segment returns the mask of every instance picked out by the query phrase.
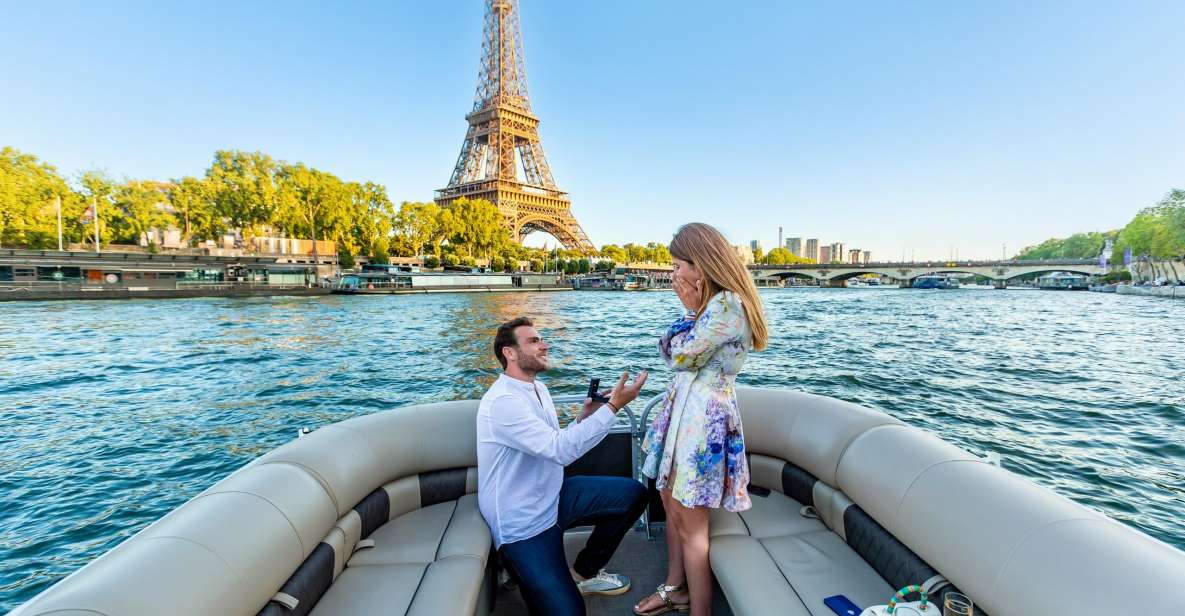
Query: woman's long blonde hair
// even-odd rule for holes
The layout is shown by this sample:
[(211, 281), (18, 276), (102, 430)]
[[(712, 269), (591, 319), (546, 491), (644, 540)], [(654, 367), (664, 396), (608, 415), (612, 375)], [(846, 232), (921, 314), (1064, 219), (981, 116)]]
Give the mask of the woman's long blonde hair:
[(762, 303), (752, 278), (734, 249), (717, 229), (704, 223), (688, 223), (679, 228), (668, 248), (672, 256), (692, 264), (700, 271), (704, 280), (704, 292), (697, 310), (697, 317), (703, 313), (709, 300), (723, 289), (738, 295), (742, 301), (751, 332), (753, 350), (761, 351), (767, 346), (768, 334)]

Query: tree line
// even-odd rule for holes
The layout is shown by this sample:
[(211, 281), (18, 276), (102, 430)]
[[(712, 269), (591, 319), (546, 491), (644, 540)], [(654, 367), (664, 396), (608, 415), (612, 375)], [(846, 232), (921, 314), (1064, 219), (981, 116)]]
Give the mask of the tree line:
[(9, 146), (0, 150), (0, 246), (45, 249), (57, 248), (59, 205), (64, 243), (93, 242), (96, 208), (100, 244), (139, 244), (147, 241), (149, 230), (178, 229), (185, 247), (231, 234), (245, 242), (254, 237), (280, 236), (334, 241), (343, 267), (351, 267), (356, 256), (364, 256), (372, 262), (388, 262), (391, 256), (408, 257), (426, 256), (427, 265), (475, 265), (479, 260), (497, 271), (516, 269), (521, 262), (530, 262), (532, 269), (580, 273), (628, 262), (671, 263), (668, 248), (659, 243), (607, 245), (590, 258), (575, 251), (524, 247), (513, 240), (495, 205), (485, 200), (458, 199), (444, 208), (433, 202), (403, 202), (396, 207), (382, 184), (344, 180), (333, 174), (302, 164), (278, 160), (260, 152), (219, 150), (202, 176), (187, 176), (166, 181), (115, 179), (102, 170), (85, 171), (71, 182), (61, 176), (54, 166)]
[(1109, 239), (1112, 243), (1111, 263), (1122, 263), (1126, 251), (1130, 249), (1134, 257), (1149, 257), (1155, 259), (1177, 259), (1185, 257), (1185, 189), (1172, 189), (1156, 204), (1140, 210), (1122, 229), (1103, 232), (1078, 233), (1067, 238), (1054, 238), (1024, 249), (1015, 257), (1022, 260), (1067, 258), (1072, 259), (1098, 258), (1103, 251)]

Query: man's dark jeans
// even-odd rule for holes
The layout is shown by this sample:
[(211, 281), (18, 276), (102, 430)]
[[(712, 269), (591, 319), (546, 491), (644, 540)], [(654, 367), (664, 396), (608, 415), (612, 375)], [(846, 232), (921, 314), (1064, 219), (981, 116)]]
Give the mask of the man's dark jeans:
[(506, 568), (514, 578), (532, 615), (565, 616), (586, 614), (583, 599), (570, 573), (564, 551), (563, 532), (568, 528), (592, 524), (594, 528), (584, 549), (578, 554), (573, 569), (583, 577), (594, 577), (608, 562), (625, 535), (647, 505), (647, 489), (640, 483), (630, 478), (601, 476), (579, 476), (565, 479), (560, 494), (557, 525), (531, 538), (503, 545), (499, 551)]

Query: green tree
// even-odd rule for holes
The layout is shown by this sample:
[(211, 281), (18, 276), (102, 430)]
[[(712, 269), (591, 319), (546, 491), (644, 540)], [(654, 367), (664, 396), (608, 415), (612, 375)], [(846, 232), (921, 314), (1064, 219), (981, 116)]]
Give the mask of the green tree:
[[(101, 245), (111, 243), (113, 239), (110, 222), (114, 211), (114, 198), (117, 188), (117, 184), (105, 171), (93, 170), (82, 173), (79, 179), (85, 201), (89, 206), (83, 218), (87, 223), (88, 231), (86, 235), (87, 240), (93, 241), (94, 234), (93, 230), (94, 226), (98, 227), (99, 241)], [(94, 220), (97, 215), (98, 221)]]
[(433, 255), (428, 255), (424, 260), (424, 266), (428, 268), (433, 269), (440, 267), (440, 259)]
[(130, 180), (115, 187), (111, 201), (113, 206), (109, 211), (107, 216), (114, 242), (124, 244), (137, 244), (148, 241), (147, 234), (149, 230), (163, 230), (175, 226), (177, 222), (171, 211), (172, 207), (168, 201), (167, 186), (156, 182)]
[(358, 184), (353, 182), (346, 185), (350, 200), (349, 212), (345, 222), (353, 239), (353, 243), (360, 247), (362, 254), (366, 254), (373, 263), (388, 263), (396, 215), (384, 186), (370, 182)]
[(583, 274), (588, 274), (591, 270), (591, 261), (587, 258), (581, 258), (578, 262), (578, 273)]
[(240, 230), (245, 237), (255, 236), (261, 224), (272, 223), (285, 230), (291, 230), (310, 223), (306, 219), (307, 212), (301, 212), (292, 207), (279, 208), (276, 178), (281, 166), (269, 156), (258, 152), (245, 152), (234, 150), (220, 150), (215, 153), (213, 162), (206, 174), (216, 215), (226, 220), (228, 228)]
[(604, 258), (617, 263), (623, 263), (628, 261), (629, 257), (625, 250), (618, 246), (613, 244), (610, 244), (602, 246), (600, 254)]
[(216, 215), (212, 195), (210, 184), (191, 176), (186, 176), (172, 182), (168, 190), (168, 197), (175, 211), (175, 215), (179, 220), (183, 243), (188, 246), (192, 240), (216, 239), (225, 233), (227, 229), (223, 219)]
[[(394, 230), (396, 234), (404, 239), (412, 252), (408, 256), (413, 256), (423, 254), (425, 245), (433, 245), (436, 256), (440, 255), (440, 243), (447, 239), (451, 229), (445, 229), (442, 220), (442, 210), (438, 205), (432, 202), (405, 202), (401, 204), (394, 222)], [(450, 214), (449, 222), (453, 221)]]
[(531, 271), (539, 273), (544, 271), (544, 260), (536, 258), (530, 261), (530, 267)]
[(463, 197), (452, 202), (447, 209), (455, 223), (451, 225), (451, 234), (447, 241), (458, 246), (466, 256), (478, 256), (489, 257), (497, 250), (510, 242), (509, 233), (504, 225), (502, 215), (491, 202), (479, 199), (473, 201)]
[(11, 147), (4, 147), (0, 152), (0, 246), (18, 246), (44, 249), (57, 248), (57, 198), (61, 200), (64, 241), (80, 241), (82, 234), (82, 224), (80, 220), (83, 208), (80, 196), (72, 190), (52, 165), (42, 162), (35, 156), (23, 153)]
[(1163, 199), (1153, 206), (1141, 210), (1118, 234), (1114, 247), (1113, 260), (1120, 262), (1124, 251), (1130, 248), (1134, 256), (1146, 255), (1156, 259), (1169, 259), (1185, 255), (1185, 189), (1172, 189)]
[(781, 247), (770, 249), (769, 253), (764, 256), (763, 263), (779, 265), (792, 263), (795, 256), (788, 249)]
[(754, 263), (765, 263), (765, 256), (763, 250), (760, 246), (755, 247), (753, 250)]
[(279, 164), (275, 182), (278, 189), (271, 201), (276, 204), (271, 220), (274, 226), (296, 237), (309, 237), (313, 243), (312, 257), (318, 258), (317, 240), (330, 239), (338, 243), (339, 260), (345, 255), (353, 256), (360, 253), (357, 239), (345, 222), (348, 218), (352, 201), (350, 188), (334, 175), (317, 170), (300, 163), (293, 165)]
[(1079, 233), (1066, 238), (1054, 238), (1047, 240), (1036, 246), (1027, 247), (1017, 254), (1015, 258), (1022, 260), (1066, 259), (1078, 259), (1097, 258), (1101, 252), (1107, 239), (1114, 238), (1117, 232), (1113, 231), (1105, 233), (1095, 232)]

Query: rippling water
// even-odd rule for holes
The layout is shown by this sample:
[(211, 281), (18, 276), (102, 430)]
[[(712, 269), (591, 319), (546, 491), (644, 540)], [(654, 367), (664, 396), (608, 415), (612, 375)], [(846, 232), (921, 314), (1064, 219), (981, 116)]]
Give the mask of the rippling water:
[[(497, 372), (489, 348), (496, 323), (524, 314), (532, 316), (550, 342), (557, 367), (546, 379), (554, 393), (581, 393), (590, 374), (607, 379), (624, 368), (659, 367), (653, 339), (678, 311), (671, 293), (552, 293), (414, 296), (0, 303), (0, 611), (8, 610), (113, 546), (246, 462), (294, 437), (296, 430), (409, 403), (478, 397)], [(772, 336), (768, 351), (752, 355), (741, 384), (794, 389), (833, 396), (884, 410), (981, 455), (990, 450), (1003, 454), (1005, 467), (1178, 547), (1185, 547), (1185, 360), (1180, 334), (1185, 301), (1083, 293), (823, 289), (764, 289)], [(646, 396), (658, 392), (668, 375), (657, 369)]]

